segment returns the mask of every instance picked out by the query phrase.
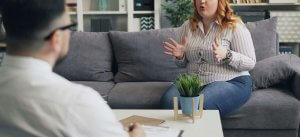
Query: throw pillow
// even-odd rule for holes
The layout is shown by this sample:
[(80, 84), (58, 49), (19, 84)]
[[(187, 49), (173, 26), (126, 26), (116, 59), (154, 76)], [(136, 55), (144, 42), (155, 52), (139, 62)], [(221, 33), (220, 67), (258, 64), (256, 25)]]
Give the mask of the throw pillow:
[(111, 69), (112, 65), (113, 58), (111, 46), (108, 36), (108, 33), (83, 32), (74, 32), (71, 37), (70, 48), (67, 56), (64, 61), (63, 61), (54, 68), (54, 72), (55, 72), (72, 81), (98, 81), (102, 82), (111, 81), (113, 78), (113, 74)]
[(256, 89), (263, 88), (267, 88), (283, 81), (283, 80), (287, 80), (291, 78), (296, 73), (300, 73), (300, 59), (298, 56), (291, 54), (287, 54), (283, 55), (279, 55), (262, 60), (256, 63), (255, 67), (254, 68), (250, 73), (252, 77), (253, 83), (253, 88)]
[(272, 18), (260, 21), (254, 22), (250, 22), (246, 23), (246, 25), (249, 30), (251, 34), (255, 50), (256, 54), (256, 58), (258, 62), (259, 61), (269, 57), (276, 56), (278, 52), (278, 43), (277, 39), (278, 39), (276, 31), (277, 21), (277, 17), (274, 17)]
[(136, 32), (111, 32), (109, 33), (112, 43), (118, 67), (118, 71), (114, 79), (116, 83), (117, 82), (131, 82), (136, 81), (140, 82), (149, 81), (174, 81), (179, 73), (184, 73), (186, 68), (180, 68), (175, 65), (173, 58), (169, 56), (164, 54), (163, 42), (168, 41), (168, 37), (172, 37), (175, 38), (175, 29), (162, 29), (160, 30), (156, 30)]

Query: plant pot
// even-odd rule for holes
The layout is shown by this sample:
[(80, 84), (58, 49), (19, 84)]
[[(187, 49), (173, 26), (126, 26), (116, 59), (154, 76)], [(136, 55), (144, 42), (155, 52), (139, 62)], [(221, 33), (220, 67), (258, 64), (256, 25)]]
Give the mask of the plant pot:
[(193, 99), (194, 97), (195, 103), (194, 108), (195, 112), (198, 112), (199, 110), (199, 98), (200, 100), (199, 96), (193, 97), (184, 97), (180, 96), (180, 103), (182, 111), (183, 114), (190, 115), (194, 112), (192, 112), (192, 107)]

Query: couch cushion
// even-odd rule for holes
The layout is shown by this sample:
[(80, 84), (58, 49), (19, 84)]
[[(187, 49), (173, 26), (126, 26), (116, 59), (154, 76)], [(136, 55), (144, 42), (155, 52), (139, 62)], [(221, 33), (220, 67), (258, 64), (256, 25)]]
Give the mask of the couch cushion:
[(291, 54), (287, 54), (283, 55), (280, 55), (271, 57), (257, 62), (253, 70), (250, 71), (251, 77), (252, 75), (254, 89), (261, 88), (267, 88), (274, 85), (279, 83), (285, 80), (291, 79), (296, 73), (300, 74), (300, 59), (298, 56)]
[(70, 44), (70, 49), (66, 59), (59, 64), (54, 68), (54, 72), (55, 72), (72, 81), (109, 81), (113, 79), (113, 74), (111, 71), (112, 61), (113, 59), (111, 45), (107, 33), (83, 32), (76, 32), (72, 34)]
[(160, 108), (160, 100), (162, 96), (165, 91), (171, 84), (170, 82), (125, 82), (123, 83), (117, 83), (116, 85), (111, 91), (108, 98), (108, 103), (112, 109), (132, 109), (134, 108), (137, 109), (156, 109)]
[(277, 21), (277, 17), (274, 17), (272, 18), (260, 21), (254, 22), (250, 22), (246, 23), (246, 25), (249, 30), (251, 34), (255, 50), (256, 54), (256, 57), (257, 61), (273, 56), (277, 55), (277, 53), (279, 48), (277, 35), (276, 31)]
[(176, 79), (178, 73), (184, 73), (185, 69), (176, 66), (172, 57), (168, 56), (163, 53), (164, 49), (162, 45), (164, 41), (168, 41), (168, 37), (176, 37), (175, 34), (176, 29), (160, 29), (162, 30), (157, 30), (137, 32), (111, 32), (109, 33), (112, 43), (117, 63), (118, 63), (118, 71), (114, 79), (116, 83), (117, 82), (131, 82), (156, 81), (172, 81)]
[(222, 124), (224, 129), (279, 129), (298, 129), (300, 122), (300, 101), (295, 98), (289, 90), (285, 89), (271, 88), (264, 89), (258, 90), (253, 92), (252, 96), (248, 102), (240, 109), (232, 114), (232, 115), (222, 119)]
[(296, 97), (300, 100), (300, 89), (299, 91), (300, 87), (300, 83), (299, 85), (300, 81), (300, 73), (296, 73), (293, 79), (292, 86), (291, 86), (294, 93)]
[(101, 82), (85, 81), (73, 81), (73, 82), (87, 86), (93, 88), (95, 90), (106, 100), (108, 99), (108, 95), (111, 90), (114, 86), (115, 85), (114, 82)]

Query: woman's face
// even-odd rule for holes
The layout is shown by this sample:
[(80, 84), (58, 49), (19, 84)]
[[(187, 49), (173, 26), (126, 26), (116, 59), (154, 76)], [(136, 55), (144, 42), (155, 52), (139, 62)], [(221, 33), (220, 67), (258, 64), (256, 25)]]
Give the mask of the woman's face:
[(218, 1), (220, 0), (194, 0), (196, 1), (196, 5), (198, 13), (202, 18), (207, 19), (213, 18), (215, 17), (218, 5)]

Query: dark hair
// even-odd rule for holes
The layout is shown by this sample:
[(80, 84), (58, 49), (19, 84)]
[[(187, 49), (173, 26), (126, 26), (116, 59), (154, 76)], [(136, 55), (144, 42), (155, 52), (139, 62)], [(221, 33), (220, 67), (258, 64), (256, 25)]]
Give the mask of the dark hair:
[[(47, 31), (48, 28), (55, 19), (60, 16), (65, 12), (65, 0), (1, 0), (2, 2), (0, 8), (3, 18), (3, 22), (6, 32), (6, 38), (8, 46), (13, 46), (18, 46), (19, 50), (30, 49), (31, 44), (39, 38), (41, 37), (40, 34), (43, 31)], [(20, 45), (25, 45), (28, 47), (23, 47)], [(14, 43), (12, 44), (10, 45), (10, 43)]]

